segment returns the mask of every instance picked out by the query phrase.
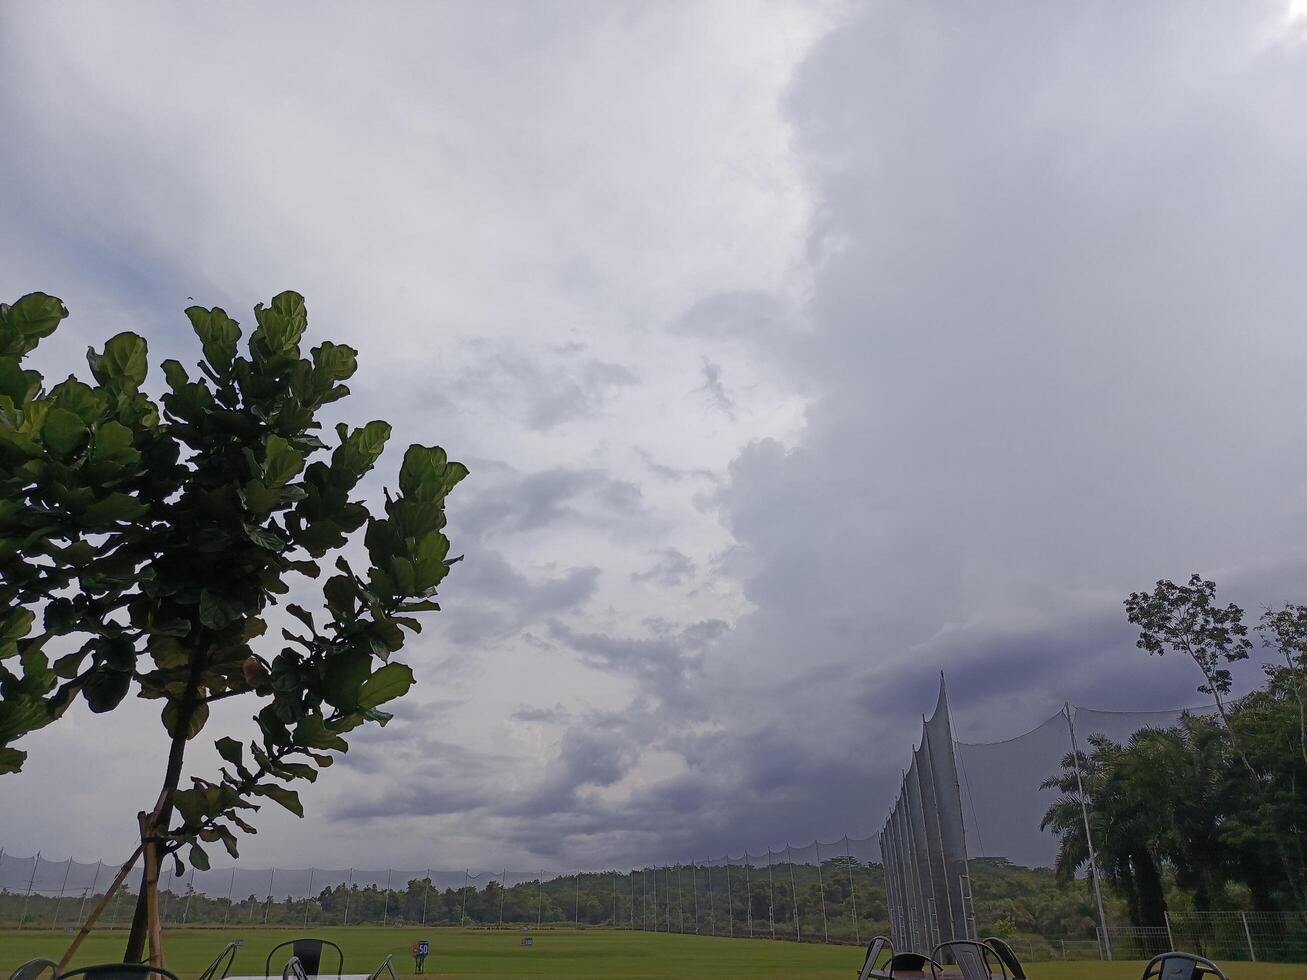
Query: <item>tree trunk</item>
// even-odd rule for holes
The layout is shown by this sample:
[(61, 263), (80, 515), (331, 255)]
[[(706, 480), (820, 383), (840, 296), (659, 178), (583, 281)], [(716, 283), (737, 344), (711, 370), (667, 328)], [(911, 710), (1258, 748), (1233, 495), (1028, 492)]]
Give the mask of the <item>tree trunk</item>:
[[(168, 853), (156, 838), (167, 833), (173, 811), (173, 794), (180, 782), (189, 727), (200, 698), (196, 683), (202, 675), (204, 656), (198, 652), (192, 659), (191, 681), (179, 705), (178, 718), (170, 749), (163, 785), (153, 812), (138, 814), (145, 857), (142, 884), (124, 954), (124, 962), (137, 963), (144, 961), (147, 941), (150, 947), (152, 965), (162, 966), (161, 926), (158, 919), (157, 889), (159, 866)], [(156, 945), (160, 962), (154, 963)]]
[(1160, 927), (1166, 925), (1166, 906), (1162, 878), (1156, 863), (1148, 852), (1141, 848), (1134, 853), (1131, 857), (1139, 892), (1139, 911), (1142, 926)]

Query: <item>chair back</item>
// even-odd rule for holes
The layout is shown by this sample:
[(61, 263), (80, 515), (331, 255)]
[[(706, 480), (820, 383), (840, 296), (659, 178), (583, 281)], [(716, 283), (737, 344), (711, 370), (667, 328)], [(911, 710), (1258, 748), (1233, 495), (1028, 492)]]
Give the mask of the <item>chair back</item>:
[[(864, 962), (858, 976), (858, 980), (870, 980), (871, 977), (876, 976), (875, 969), (877, 962), (884, 951), (888, 949), (893, 960), (893, 947), (891, 941), (883, 935), (876, 935), (868, 945)], [(884, 976), (893, 975), (887, 971)]]
[(288, 941), (277, 945), (269, 954), (265, 963), (265, 980), (271, 976), (271, 964), (279, 951), (287, 947), (291, 948), (292, 957), (297, 960), (306, 977), (315, 978), (319, 976), (325, 946), (335, 951), (337, 959), (337, 967), (336, 976), (339, 978), (343, 972), (343, 953), (338, 945), (331, 941), (318, 938), (307, 937)]
[(38, 980), (45, 972), (49, 971), (51, 980), (58, 974), (58, 964), (54, 961), (43, 958), (34, 958), (20, 965), (10, 976), (10, 980)]
[(1014, 980), (1028, 980), (1019, 959), (1009, 943), (998, 937), (989, 937), (983, 941), (992, 949)]
[(931, 958), (919, 953), (908, 951), (894, 953), (888, 964), (888, 972), (893, 975), (899, 972), (921, 972), (926, 970), (932, 962)]
[(56, 980), (68, 980), (80, 976), (86, 980), (161, 980), (178, 980), (175, 974), (163, 968), (137, 963), (111, 963), (73, 969), (60, 974)]
[(288, 960), (282, 971), (282, 980), (307, 980), (307, 975), (301, 962), (297, 957), (292, 955)]
[(984, 943), (970, 940), (952, 940), (937, 945), (931, 955), (932, 964), (931, 968), (933, 977), (939, 977), (941, 972), (939, 961), (950, 957), (956, 964), (963, 980), (992, 980), (993, 976), (991, 962), (999, 967), (1002, 976), (1006, 979), (1008, 975), (1006, 966), (991, 947)]
[(1218, 980), (1228, 980), (1220, 968), (1212, 961), (1199, 955), (1180, 951), (1169, 951), (1154, 957), (1146, 965), (1140, 980), (1150, 980), (1155, 977), (1159, 980), (1201, 980), (1206, 976), (1214, 977)]
[(241, 944), (237, 942), (232, 942), (227, 944), (219, 954), (199, 976), (196, 980), (225, 980), (233, 965), (237, 950)]

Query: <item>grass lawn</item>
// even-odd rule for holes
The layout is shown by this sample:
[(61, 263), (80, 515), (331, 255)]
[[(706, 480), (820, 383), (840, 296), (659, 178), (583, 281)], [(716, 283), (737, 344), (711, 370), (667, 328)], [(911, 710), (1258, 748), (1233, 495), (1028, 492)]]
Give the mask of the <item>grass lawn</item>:
[[(850, 947), (685, 935), (615, 932), (603, 929), (535, 931), (533, 948), (520, 947), (518, 933), (432, 928), (309, 928), (307, 932), (250, 928), (169, 930), (164, 937), (169, 967), (184, 978), (196, 976), (229, 939), (245, 938), (232, 974), (262, 974), (266, 955), (276, 943), (305, 934), (333, 939), (346, 951), (345, 972), (369, 973), (391, 952), (400, 976), (411, 976), (410, 945), (420, 937), (432, 941), (426, 977), (471, 976), (494, 978), (561, 976), (580, 978), (677, 978), (724, 977), (775, 980), (798, 978), (853, 980), (862, 959), (861, 950)], [(45, 956), (57, 960), (73, 937), (61, 931), (0, 931), (0, 978), (30, 957)], [(1031, 980), (1138, 980), (1142, 963), (1085, 961), (1026, 964)], [(1226, 971), (1232, 980), (1301, 980), (1307, 973), (1303, 965), (1230, 963)], [(116, 961), (121, 955), (125, 932), (92, 933), (75, 960), (76, 965)], [(285, 953), (275, 965), (278, 979)]]

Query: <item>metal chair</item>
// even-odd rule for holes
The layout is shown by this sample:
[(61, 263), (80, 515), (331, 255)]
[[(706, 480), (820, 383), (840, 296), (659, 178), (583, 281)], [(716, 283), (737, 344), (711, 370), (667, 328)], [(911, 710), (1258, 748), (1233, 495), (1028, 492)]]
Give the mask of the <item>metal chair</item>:
[(298, 958), (292, 955), (287, 962), (282, 972), (282, 980), (307, 980), (307, 975), (303, 966)]
[(993, 964), (1000, 968), (1002, 980), (1008, 980), (1007, 968), (993, 948), (986, 943), (970, 940), (953, 940), (941, 943), (935, 947), (931, 955), (932, 967), (932, 976), (937, 980), (940, 976), (942, 968), (937, 961), (941, 958), (941, 954), (952, 959), (958, 968), (963, 980), (994, 980)]
[(45, 972), (49, 970), (51, 980), (58, 974), (58, 964), (54, 961), (43, 958), (34, 958), (20, 965), (10, 976), (10, 980), (38, 980)]
[(80, 977), (86, 980), (156, 980), (161, 977), (165, 980), (180, 980), (177, 976), (166, 969), (138, 963), (110, 963), (78, 968), (61, 973), (55, 980), (70, 980), (75, 977)]
[(383, 974), (388, 974), (390, 980), (399, 980), (393, 966), (393, 954), (388, 954), (385, 958), (380, 966), (369, 976), (368, 980), (381, 980)]
[(265, 980), (271, 976), (271, 964), (278, 951), (291, 946), (292, 958), (297, 960), (307, 978), (315, 978), (319, 976), (324, 947), (331, 947), (337, 955), (337, 979), (341, 976), (343, 969), (343, 953), (338, 945), (329, 940), (310, 937), (286, 941), (273, 948), (265, 962)]
[(988, 937), (984, 941), (994, 952), (1006, 968), (1014, 980), (1027, 980), (1024, 970), (1015, 952), (1009, 943), (999, 937)]
[(237, 951), (243, 942), (238, 940), (227, 944), (214, 960), (199, 976), (196, 980), (224, 980), (229, 974), (233, 965)]
[(1214, 962), (1200, 955), (1179, 951), (1170, 951), (1155, 956), (1146, 965), (1140, 980), (1150, 980), (1155, 977), (1159, 980), (1201, 980), (1206, 976), (1214, 977), (1218, 980), (1229, 980)]
[(858, 976), (858, 980), (870, 980), (874, 978), (881, 980), (889, 980), (893, 973), (888, 969), (884, 971), (877, 971), (875, 967), (883, 952), (888, 949), (892, 963), (894, 952), (891, 940), (883, 935), (876, 935), (868, 945), (864, 961)]

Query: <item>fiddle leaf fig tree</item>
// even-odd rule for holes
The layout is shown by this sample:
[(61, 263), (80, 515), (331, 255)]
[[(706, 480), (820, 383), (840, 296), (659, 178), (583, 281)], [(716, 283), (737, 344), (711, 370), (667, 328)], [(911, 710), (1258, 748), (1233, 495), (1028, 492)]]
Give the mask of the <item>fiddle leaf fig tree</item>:
[[(122, 332), (88, 354), (90, 381), (70, 378), (50, 387), (24, 360), (69, 315), (61, 300), (36, 292), (0, 308), (0, 772), (18, 772), (26, 755), (13, 743), (58, 719), (79, 696), (97, 714), (116, 709), (130, 693), (156, 702), (169, 749), (160, 794), (138, 817), (146, 870), (125, 958), (142, 959), (148, 932), (153, 960), (158, 862), (166, 856), (204, 870), (214, 844), (236, 857), (238, 832), (254, 833), (250, 815), (268, 800), (303, 815), (293, 783), (315, 780), (360, 725), (390, 719), (383, 708), (413, 685), (412, 669), (394, 658), (423, 613), (440, 609), (433, 596), (453, 563), (444, 529), (446, 496), (468, 471), (438, 447), (410, 446), (379, 514), (356, 497), (360, 482), (379, 460), (391, 431), (384, 421), (337, 425), (331, 443), (319, 437), (321, 408), (348, 395), (357, 351), (325, 341), (302, 354), (307, 318), (303, 297), (287, 291), (254, 309), (256, 326), (242, 346), (242, 328), (220, 308), (185, 310), (203, 353), (195, 374), (173, 359), (160, 364), (167, 389), (157, 400), (146, 393), (147, 345), (141, 336)], [(187, 744), (205, 730), (213, 702), (245, 695), (258, 702), (256, 738), (246, 743), (224, 734), (214, 744), (225, 765), (211, 778), (182, 778)], [(367, 568), (357, 568), (338, 553), (360, 529)], [(316, 595), (313, 609), (284, 600), (294, 586), (297, 596)]]

